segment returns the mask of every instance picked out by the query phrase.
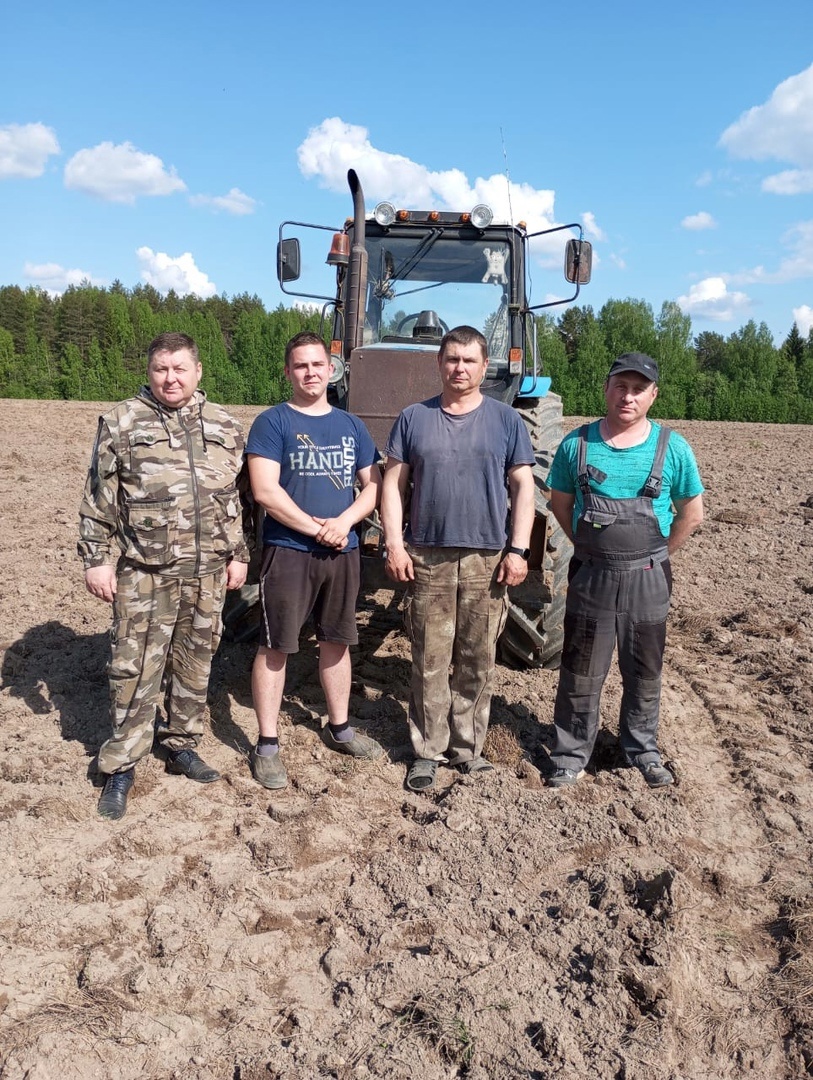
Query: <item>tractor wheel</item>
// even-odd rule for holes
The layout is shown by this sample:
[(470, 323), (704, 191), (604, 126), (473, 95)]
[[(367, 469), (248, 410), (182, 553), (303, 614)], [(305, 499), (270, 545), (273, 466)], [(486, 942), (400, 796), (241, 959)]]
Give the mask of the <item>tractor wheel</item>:
[(563, 642), (563, 627), (568, 567), (572, 553), (572, 546), (550, 510), (549, 490), (545, 482), (555, 453), (563, 434), (561, 397), (549, 393), (545, 398), (518, 402), (516, 406), (529, 431), (536, 458), (534, 467), (536, 518), (533, 529), (528, 577), (520, 586), (509, 589), (509, 610), (506, 625), (498, 644), (500, 659), (509, 666), (554, 668), (559, 666)]
[(223, 635), (225, 640), (236, 643), (252, 642), (259, 639), (261, 627), (261, 610), (258, 584), (247, 584), (238, 590), (227, 592), (223, 610)]
[(240, 643), (256, 641), (260, 639), (262, 613), (259, 592), (259, 581), (263, 550), (263, 511), (255, 504), (253, 508), (251, 526), (254, 536), (254, 545), (250, 560), (246, 582), (240, 589), (226, 592), (222, 614), (223, 622), (223, 636), (226, 641)]

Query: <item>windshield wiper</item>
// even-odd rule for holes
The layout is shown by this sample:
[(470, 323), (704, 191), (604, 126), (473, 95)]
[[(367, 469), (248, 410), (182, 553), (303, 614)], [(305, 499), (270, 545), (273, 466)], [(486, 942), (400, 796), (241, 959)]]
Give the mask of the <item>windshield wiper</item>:
[(408, 255), (399, 266), (391, 271), (386, 278), (376, 284), (373, 291), (377, 297), (391, 299), (395, 294), (390, 292), (390, 283), (405, 277), (414, 270), (428, 253), (443, 233), (443, 228), (434, 228), (424, 236), (417, 248)]

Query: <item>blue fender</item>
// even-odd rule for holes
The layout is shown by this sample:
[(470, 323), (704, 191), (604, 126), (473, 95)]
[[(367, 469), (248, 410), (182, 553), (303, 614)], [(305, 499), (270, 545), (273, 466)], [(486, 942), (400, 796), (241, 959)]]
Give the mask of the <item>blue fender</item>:
[(518, 393), (518, 397), (525, 398), (541, 398), (546, 396), (550, 390), (552, 382), (550, 377), (542, 376), (534, 377), (531, 375), (525, 375), (521, 381)]

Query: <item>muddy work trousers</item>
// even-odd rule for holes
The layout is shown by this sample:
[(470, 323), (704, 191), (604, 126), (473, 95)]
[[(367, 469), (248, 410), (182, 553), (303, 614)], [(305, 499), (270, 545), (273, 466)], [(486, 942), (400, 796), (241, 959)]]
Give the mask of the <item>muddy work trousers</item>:
[[(112, 635), (112, 659), (108, 667), (113, 735), (99, 749), (98, 770), (107, 774), (126, 770), (151, 751), (154, 735), (169, 751), (196, 747), (202, 735), (211, 662), (220, 640), (226, 568), (195, 580), (164, 577), (126, 566), (119, 568)], [(156, 727), (156, 711), (161, 701), (162, 686), (166, 719)]]
[(671, 591), (671, 573), (668, 560), (642, 569), (620, 570), (601, 565), (580, 564), (568, 587), (563, 653), (554, 712), (555, 742), (550, 755), (555, 767), (579, 771), (587, 765), (593, 751), (599, 727), (600, 696), (616, 643), (623, 690), (620, 713), (619, 736), (621, 751), (627, 763), (640, 765), (661, 760), (657, 747), (662, 668), (666, 628)]
[(409, 719), (410, 736), (416, 757), (458, 764), (481, 756), (489, 721), (497, 639), (504, 625), (507, 609), (506, 589), (495, 580), (502, 553), (468, 548), (409, 547), (415, 575), (407, 601), (406, 624), (412, 647), (412, 674)]

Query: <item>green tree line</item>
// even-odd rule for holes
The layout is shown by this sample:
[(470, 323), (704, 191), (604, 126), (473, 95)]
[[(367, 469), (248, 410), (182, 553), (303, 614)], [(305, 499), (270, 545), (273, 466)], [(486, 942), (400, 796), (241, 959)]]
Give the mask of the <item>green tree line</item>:
[[(168, 330), (185, 331), (198, 342), (204, 369), (203, 387), (213, 399), (228, 404), (272, 404), (288, 395), (282, 369), (285, 342), (300, 329), (320, 330), (320, 314), (281, 306), (269, 312), (257, 296), (180, 297), (172, 291), (163, 296), (147, 284), (128, 289), (118, 282), (106, 289), (87, 284), (71, 287), (58, 297), (38, 288), (0, 287), (0, 397), (117, 401), (133, 393), (144, 382), (146, 347), (157, 334)], [(805, 339), (795, 325), (778, 349), (766, 324), (749, 323), (728, 336), (706, 331), (693, 338), (690, 318), (673, 302), (664, 303), (657, 318), (648, 302), (632, 299), (607, 301), (597, 313), (589, 306), (575, 306), (537, 320), (537, 339), (543, 370), (552, 377), (554, 390), (562, 395), (566, 415), (597, 415), (603, 412), (603, 382), (612, 359), (626, 351), (645, 351), (660, 363), (660, 392), (652, 413), (663, 418), (813, 423), (813, 330)]]
[(132, 395), (145, 381), (146, 351), (153, 338), (164, 331), (182, 331), (197, 341), (203, 366), (202, 386), (213, 400), (231, 404), (270, 404), (288, 397), (283, 371), (284, 346), (289, 338), (302, 329), (319, 330), (320, 314), (279, 307), (269, 313), (257, 296), (180, 297), (172, 291), (162, 297), (151, 285), (140, 285), (128, 291), (119, 281), (107, 289), (86, 285), (69, 288), (56, 298), (40, 288), (0, 287), (0, 397), (27, 398), (54, 398), (113, 401)]
[(632, 299), (607, 301), (596, 315), (591, 306), (569, 308), (558, 318), (548, 316), (537, 322), (537, 337), (543, 371), (552, 377), (554, 390), (562, 396), (564, 410), (567, 415), (599, 415), (604, 412), (603, 385), (612, 359), (625, 352), (642, 351), (658, 361), (660, 372), (659, 395), (650, 414), (663, 418), (813, 424), (813, 330), (805, 339), (795, 324), (778, 349), (766, 324), (751, 321), (727, 337), (715, 332), (703, 332), (693, 338), (690, 318), (673, 302), (664, 303), (657, 318), (648, 302)]

